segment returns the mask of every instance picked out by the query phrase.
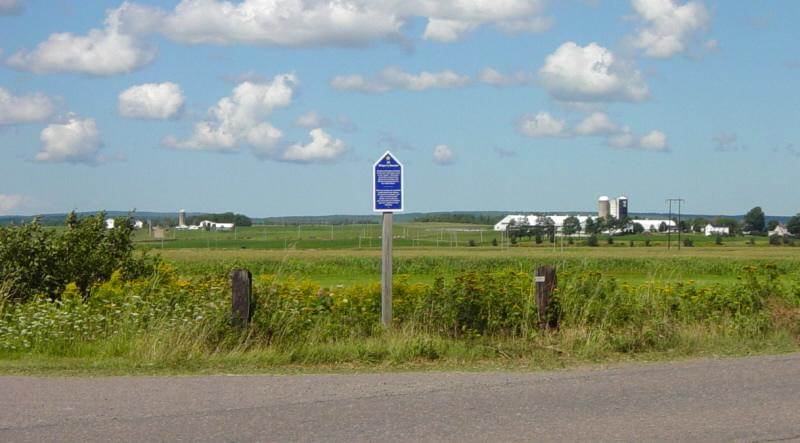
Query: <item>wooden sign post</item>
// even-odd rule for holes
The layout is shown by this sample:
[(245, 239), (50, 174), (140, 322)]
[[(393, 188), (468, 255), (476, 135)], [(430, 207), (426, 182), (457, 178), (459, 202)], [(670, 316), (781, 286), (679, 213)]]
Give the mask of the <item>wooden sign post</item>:
[(392, 252), (393, 230), (393, 212), (403, 212), (404, 199), (403, 186), (403, 165), (388, 151), (377, 160), (373, 166), (372, 186), (373, 190), (373, 211), (382, 213), (382, 241), (381, 292), (381, 324), (388, 329), (392, 322)]

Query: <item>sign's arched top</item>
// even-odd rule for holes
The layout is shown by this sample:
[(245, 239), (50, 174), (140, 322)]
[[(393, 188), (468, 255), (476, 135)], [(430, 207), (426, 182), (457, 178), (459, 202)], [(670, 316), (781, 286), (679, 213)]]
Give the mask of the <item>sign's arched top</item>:
[(403, 187), (404, 183), (403, 174), (403, 166), (395, 156), (388, 151), (377, 160), (373, 166), (373, 211), (378, 212), (402, 212), (404, 204), (404, 196)]

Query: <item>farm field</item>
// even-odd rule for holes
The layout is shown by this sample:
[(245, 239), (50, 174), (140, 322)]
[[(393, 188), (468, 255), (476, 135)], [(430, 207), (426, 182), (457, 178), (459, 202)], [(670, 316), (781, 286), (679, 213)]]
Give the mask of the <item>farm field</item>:
[[(488, 226), (445, 223), (408, 223), (395, 226), (395, 274), (411, 282), (430, 283), (438, 276), (451, 276), (467, 270), (497, 271), (506, 270), (529, 272), (536, 266), (544, 264), (555, 265), (566, 270), (577, 267), (596, 270), (627, 283), (692, 281), (698, 284), (711, 284), (734, 280), (742, 266), (776, 262), (787, 269), (800, 268), (800, 249), (786, 245), (770, 246), (767, 238), (732, 237), (723, 239), (723, 245), (716, 245), (713, 238), (695, 234), (683, 234), (682, 239), (690, 239), (694, 246), (677, 248), (677, 234), (672, 234), (672, 248), (667, 250), (667, 237), (664, 233), (614, 237), (614, 245), (601, 238), (600, 247), (584, 247), (585, 238), (575, 237), (571, 246), (567, 239), (557, 238), (555, 244), (544, 241), (541, 245), (524, 237), (514, 244)], [(258, 274), (274, 274), (286, 278), (311, 280), (325, 286), (332, 286), (375, 283), (380, 278), (380, 225), (276, 226), (239, 227), (236, 232), (174, 231), (169, 233), (173, 238), (161, 242), (148, 240), (145, 232), (137, 232), (137, 247), (160, 255), (182, 273), (194, 275), (208, 274), (223, 275), (234, 266), (243, 266)]]
[[(765, 238), (724, 238), (721, 245), (703, 236), (689, 236), (695, 246), (666, 250), (666, 235), (618, 236), (611, 245), (602, 236), (599, 247), (585, 246), (583, 239), (540, 245), (526, 238), (513, 244), (485, 226), (427, 223), (397, 224), (394, 244), (395, 326), (391, 331), (380, 328), (380, 251), (377, 225), (325, 226), (258, 226), (230, 232), (170, 231), (171, 238), (153, 242), (143, 231), (135, 232), (135, 250), (161, 259), (150, 272), (127, 278), (117, 273), (82, 294), (78, 286), (69, 283), (56, 298), (33, 297), (25, 303), (0, 303), (0, 373), (118, 373), (255, 372), (470, 368), (509, 368), (542, 369), (605, 362), (788, 352), (800, 349), (800, 248), (788, 245), (770, 246)], [(531, 271), (541, 265), (552, 265), (558, 269), (557, 312), (561, 325), (557, 331), (547, 331), (538, 323)], [(255, 312), (249, 329), (231, 328), (229, 272), (240, 266), (254, 273)]]
[[(233, 231), (186, 231), (170, 230), (162, 241), (150, 237), (147, 229), (136, 231), (135, 240), (142, 248), (163, 249), (379, 249), (381, 226), (377, 224), (354, 224), (350, 225), (268, 225), (237, 228)], [(505, 249), (513, 246), (508, 239), (488, 225), (441, 223), (396, 223), (394, 227), (394, 245), (398, 248), (430, 248), (441, 249), (467, 247)], [(606, 245), (606, 238), (601, 236), (601, 246), (630, 247), (630, 242), (634, 241), (634, 247), (645, 247), (647, 241), (652, 248), (667, 247), (667, 235), (661, 233), (615, 236), (613, 245)], [(577, 236), (573, 239), (574, 244), (570, 245), (568, 239), (558, 238), (555, 245), (546, 241), (538, 245), (528, 238), (519, 239), (518, 246), (560, 250), (580, 246), (585, 239)], [(714, 246), (715, 238), (696, 234), (682, 234), (682, 238), (691, 240), (695, 247)], [(739, 236), (724, 238), (723, 243), (727, 246), (754, 246), (746, 244), (751, 238)], [(758, 237), (753, 240), (756, 246), (768, 245), (767, 237)], [(677, 247), (677, 234), (672, 234), (672, 246)]]

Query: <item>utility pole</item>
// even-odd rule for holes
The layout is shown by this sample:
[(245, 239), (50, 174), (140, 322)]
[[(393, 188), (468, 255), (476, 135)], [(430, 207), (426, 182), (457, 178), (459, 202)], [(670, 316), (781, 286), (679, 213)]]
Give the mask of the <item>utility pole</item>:
[[(686, 201), (681, 198), (669, 198), (664, 201), (668, 204), (669, 210), (669, 216), (668, 220), (671, 224), (672, 220), (673, 202), (677, 203), (678, 213), (678, 220), (677, 224), (678, 234), (678, 249), (681, 250), (681, 207), (682, 203)], [(668, 245), (667, 249), (670, 250), (671, 248), (671, 228), (668, 223), (667, 227), (668, 239)]]

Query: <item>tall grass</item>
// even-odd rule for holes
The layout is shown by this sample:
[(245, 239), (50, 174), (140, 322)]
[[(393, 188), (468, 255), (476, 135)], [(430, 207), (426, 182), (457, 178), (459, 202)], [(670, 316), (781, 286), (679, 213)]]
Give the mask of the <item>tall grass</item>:
[(634, 285), (603, 275), (592, 262), (566, 264), (560, 272), (553, 313), (561, 321), (559, 330), (540, 331), (530, 272), (513, 269), (491, 270), (479, 267), (436, 278), (432, 284), (413, 283), (402, 277), (395, 280), (394, 302), (395, 324), (391, 332), (379, 328), (380, 290), (378, 284), (327, 288), (310, 281), (268, 272), (255, 277), (256, 306), (250, 326), (241, 330), (229, 324), (230, 294), (224, 277), (182, 276), (165, 264), (150, 278), (127, 282), (118, 277), (93, 289), (86, 299), (71, 285), (57, 300), (41, 297), (23, 304), (0, 300), (0, 359), (5, 367), (36, 358), (102, 363), (107, 366), (179, 368), (226, 367), (266, 367), (300, 365), (348, 365), (457, 364), (465, 362), (526, 362), (545, 367), (576, 361), (601, 360), (656, 353), (668, 355), (694, 355), (706, 352), (748, 352), (761, 349), (786, 349), (795, 346), (800, 335), (800, 279), (793, 270), (773, 265), (739, 267), (733, 282), (709, 285), (652, 281)]

